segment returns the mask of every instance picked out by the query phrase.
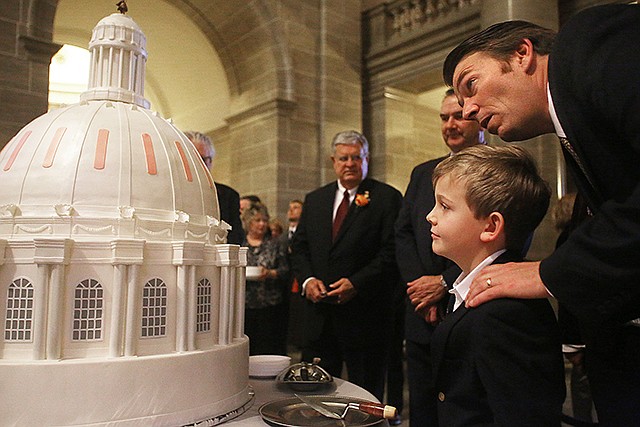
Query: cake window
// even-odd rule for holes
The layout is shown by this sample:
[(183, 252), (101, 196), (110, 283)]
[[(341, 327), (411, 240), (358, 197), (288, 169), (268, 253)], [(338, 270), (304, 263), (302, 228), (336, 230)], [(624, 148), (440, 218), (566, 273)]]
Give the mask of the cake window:
[(160, 337), (166, 335), (167, 294), (167, 288), (164, 282), (160, 278), (155, 278), (148, 281), (145, 285), (143, 289), (142, 320), (142, 326), (141, 337)]
[(197, 285), (197, 304), (196, 327), (196, 332), (209, 332), (211, 328), (211, 297), (212, 289), (210, 281), (204, 277)]
[(31, 342), (32, 338), (33, 314), (34, 292), (33, 285), (26, 278), (18, 278), (9, 285), (7, 299), (7, 304), (5, 328), (5, 341)]
[(72, 339), (75, 341), (89, 341), (100, 340), (102, 337), (103, 315), (103, 287), (96, 279), (85, 279), (75, 287), (74, 301), (73, 324)]

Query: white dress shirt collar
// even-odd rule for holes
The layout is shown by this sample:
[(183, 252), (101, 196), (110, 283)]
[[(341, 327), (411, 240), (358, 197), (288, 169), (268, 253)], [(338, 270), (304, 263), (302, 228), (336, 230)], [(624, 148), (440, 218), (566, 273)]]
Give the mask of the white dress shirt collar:
[(486, 266), (491, 264), (502, 254), (507, 250), (505, 248), (494, 253), (486, 258), (479, 264), (468, 274), (465, 276), (464, 272), (458, 277), (449, 293), (455, 295), (456, 300), (453, 309), (454, 312), (459, 306), (463, 304), (469, 290), (470, 285), (476, 275)]
[(552, 96), (550, 91), (549, 84), (547, 84), (547, 91), (548, 99), (549, 111), (556, 133), (559, 137), (566, 138), (566, 134), (563, 129), (555, 111), (554, 102), (553, 104)]

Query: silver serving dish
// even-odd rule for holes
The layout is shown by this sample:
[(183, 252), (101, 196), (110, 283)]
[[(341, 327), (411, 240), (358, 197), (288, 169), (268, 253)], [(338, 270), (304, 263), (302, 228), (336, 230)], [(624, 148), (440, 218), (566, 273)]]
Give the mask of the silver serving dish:
[(302, 362), (292, 365), (280, 372), (276, 378), (277, 384), (285, 384), (291, 388), (298, 391), (310, 391), (333, 382), (333, 378), (326, 370), (314, 363)]

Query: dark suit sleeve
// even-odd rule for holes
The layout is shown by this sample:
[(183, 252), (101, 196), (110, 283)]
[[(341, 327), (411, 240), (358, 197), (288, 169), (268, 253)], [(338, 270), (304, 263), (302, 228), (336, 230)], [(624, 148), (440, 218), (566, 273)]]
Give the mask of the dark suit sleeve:
[(550, 85), (559, 118), (570, 141), (574, 142), (592, 176), (596, 190), (582, 181), (584, 193), (591, 201), (596, 214), (575, 230), (565, 243), (540, 265), (540, 276), (551, 293), (583, 322), (596, 325), (604, 323), (620, 323), (640, 317), (640, 112), (640, 84), (637, 67), (640, 62), (640, 6), (610, 5), (587, 10), (569, 22), (560, 34), (550, 60)]

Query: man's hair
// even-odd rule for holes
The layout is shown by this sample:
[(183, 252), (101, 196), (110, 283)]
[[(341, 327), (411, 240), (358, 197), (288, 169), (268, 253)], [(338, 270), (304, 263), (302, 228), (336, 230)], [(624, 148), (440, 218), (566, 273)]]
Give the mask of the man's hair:
[(299, 199), (293, 199), (289, 201), (289, 204), (298, 204), (302, 206), (304, 205), (303, 201)]
[(262, 215), (268, 223), (270, 219), (267, 207), (259, 202), (257, 202), (252, 204), (249, 208), (244, 210), (241, 214), (241, 221), (244, 229), (247, 234), (249, 230), (249, 226), (251, 222), (257, 215)]
[(191, 142), (195, 145), (199, 144), (203, 144), (207, 149), (210, 158), (214, 157), (216, 152), (214, 145), (210, 137), (200, 132), (196, 131), (185, 131), (184, 133)]
[(244, 195), (239, 198), (242, 200), (248, 200), (252, 203), (261, 203), (261, 198), (260, 200), (259, 196), (252, 194), (248, 195)]
[(540, 177), (534, 159), (523, 149), (516, 146), (474, 146), (465, 149), (441, 162), (435, 169), (432, 177), (434, 188), (439, 179), (448, 174), (465, 187), (465, 200), (476, 218), (485, 218), (493, 212), (500, 212), (504, 218), (506, 245), (507, 249), (521, 251), (527, 238), (541, 222), (548, 208), (551, 192), (547, 183)]
[(332, 141), (331, 146), (332, 154), (335, 154), (336, 150), (336, 146), (340, 144), (349, 145), (361, 144), (365, 156), (369, 155), (369, 144), (365, 136), (358, 132), (353, 130), (336, 133)]
[(549, 55), (557, 32), (526, 21), (508, 21), (495, 24), (476, 34), (466, 39), (450, 52), (444, 61), (443, 74), (446, 85), (453, 86), (453, 75), (456, 67), (463, 58), (474, 53), (481, 52), (501, 61), (507, 66), (502, 69), (506, 72), (510, 70), (509, 61), (524, 39), (530, 40), (536, 53), (543, 55)]

